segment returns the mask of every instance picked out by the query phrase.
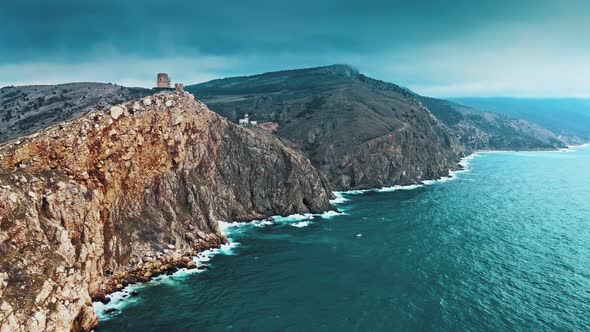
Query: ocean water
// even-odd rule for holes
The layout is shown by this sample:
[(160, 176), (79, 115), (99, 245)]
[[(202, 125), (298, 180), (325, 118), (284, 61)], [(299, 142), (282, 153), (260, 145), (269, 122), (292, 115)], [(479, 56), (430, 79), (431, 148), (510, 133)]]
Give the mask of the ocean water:
[(201, 273), (183, 273), (139, 287), (140, 296), (114, 303), (120, 310), (110, 314), (101, 313), (100, 331), (590, 331), (590, 147), (565, 152), (486, 153), (469, 160), (469, 170), (455, 175), (453, 180), (417, 187), (339, 194), (337, 207), (344, 213), (319, 216), (297, 216), (239, 226), (232, 224), (225, 225), (234, 245), (218, 253), (208, 263), (212, 269)]

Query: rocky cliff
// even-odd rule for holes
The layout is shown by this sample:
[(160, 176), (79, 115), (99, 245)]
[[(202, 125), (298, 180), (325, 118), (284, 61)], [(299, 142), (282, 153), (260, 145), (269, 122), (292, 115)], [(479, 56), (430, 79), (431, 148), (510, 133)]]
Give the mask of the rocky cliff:
[(422, 104), (416, 95), (396, 85), (375, 80), (358, 73), (354, 68), (342, 65), (267, 73), (253, 76), (220, 79), (186, 88), (200, 97), (215, 111), (235, 121), (247, 112), (254, 120), (276, 122), (279, 126), (276, 134), (295, 143), (328, 178), (333, 188), (340, 190), (379, 187), (413, 183), (448, 175), (448, 171), (455, 168), (464, 151), (454, 134)]
[(0, 88), (0, 143), (12, 139), (35, 132), (49, 126), (81, 115), (88, 112), (104, 109), (117, 104), (149, 95), (154, 92), (149, 89), (124, 87), (119, 85), (99, 83), (70, 83), (55, 85), (40, 85), (9, 87)]
[(43, 130), (0, 147), (0, 331), (44, 331), (89, 330), (98, 323), (90, 301), (129, 283), (146, 280), (152, 276), (173, 270), (175, 266), (195, 267), (190, 258), (196, 251), (218, 246), (227, 241), (217, 226), (217, 220), (245, 220), (273, 215), (323, 211), (331, 208), (329, 201), (331, 194), (326, 181), (304, 156), (274, 136), (258, 129), (238, 127), (207, 109), (205, 105), (182, 92), (160, 94), (110, 108), (109, 112), (97, 111)]

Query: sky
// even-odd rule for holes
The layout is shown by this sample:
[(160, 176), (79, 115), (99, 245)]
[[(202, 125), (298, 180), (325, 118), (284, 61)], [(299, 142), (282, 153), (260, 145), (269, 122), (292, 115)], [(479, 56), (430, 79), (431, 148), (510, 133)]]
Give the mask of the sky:
[(50, 84), (83, 81), (110, 82), (130, 86), (153, 87), (157, 71), (169, 73), (173, 81), (191, 84), (228, 76), (249, 75), (270, 71), (344, 63), (352, 65), (368, 76), (404, 86), (424, 95), (437, 97), (489, 96), (540, 97), (590, 97), (590, 0), (388, 0), (351, 1), (347, 0), (207, 0), (84, 0), (0, 0), (0, 85)]

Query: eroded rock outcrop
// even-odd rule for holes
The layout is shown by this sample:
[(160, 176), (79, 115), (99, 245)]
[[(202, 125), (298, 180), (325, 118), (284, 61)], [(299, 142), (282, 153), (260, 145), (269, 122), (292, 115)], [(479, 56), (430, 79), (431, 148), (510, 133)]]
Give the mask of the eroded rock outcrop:
[(217, 220), (245, 220), (273, 215), (323, 211), (331, 208), (328, 201), (331, 195), (327, 182), (305, 157), (276, 137), (256, 128), (241, 128), (208, 110), (206, 106), (183, 92), (160, 94), (117, 106), (105, 111), (94, 112), (47, 129), (0, 148), (0, 331), (41, 331), (88, 330), (98, 323), (90, 301), (126, 284), (149, 279), (152, 275), (169, 272), (176, 266), (194, 266), (190, 258), (195, 252), (222, 244), (227, 240), (217, 227)]

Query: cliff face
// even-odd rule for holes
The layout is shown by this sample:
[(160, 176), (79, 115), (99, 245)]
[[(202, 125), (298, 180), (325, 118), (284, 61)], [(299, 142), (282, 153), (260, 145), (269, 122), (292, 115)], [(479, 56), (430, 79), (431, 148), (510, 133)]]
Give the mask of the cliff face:
[(344, 64), (325, 67), (286, 71), (217, 80), (189, 87), (186, 89), (198, 95), (215, 111), (235, 121), (248, 112), (253, 120), (276, 122), (279, 126), (276, 134), (295, 143), (326, 176), (334, 189), (341, 190), (378, 187), (412, 183), (448, 175), (449, 170), (455, 168), (464, 151), (453, 133), (422, 104), (414, 94), (398, 86), (369, 78)]
[(129, 283), (145, 280), (154, 275), (167, 272), (175, 266), (194, 267), (189, 257), (197, 251), (218, 246), (227, 240), (217, 227), (217, 220), (244, 220), (279, 214), (318, 212), (331, 208), (328, 201), (331, 195), (326, 181), (305, 157), (275, 137), (260, 130), (235, 126), (187, 94), (175, 92), (161, 94), (111, 108), (109, 112), (93, 112), (0, 147), (0, 331), (41, 331), (89, 330), (98, 322), (90, 300)]
[(387, 134), (365, 142), (343, 152), (333, 151), (326, 151), (326, 161), (321, 168), (334, 186), (341, 189), (356, 188), (376, 188), (397, 185), (407, 185), (430, 179), (437, 179), (448, 175), (450, 170), (456, 170), (458, 161), (463, 154), (463, 150), (454, 137), (434, 117), (426, 117), (419, 119), (413, 119), (412, 125), (403, 124), (404, 126)]

